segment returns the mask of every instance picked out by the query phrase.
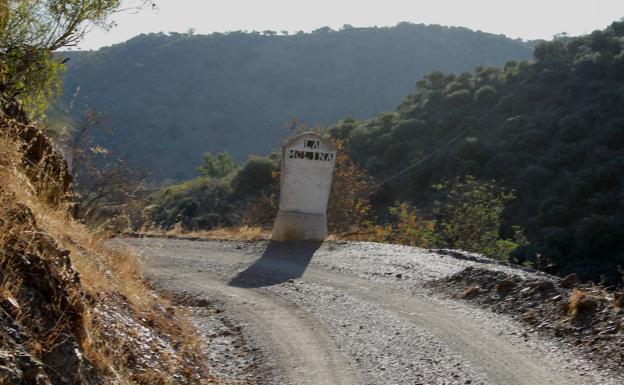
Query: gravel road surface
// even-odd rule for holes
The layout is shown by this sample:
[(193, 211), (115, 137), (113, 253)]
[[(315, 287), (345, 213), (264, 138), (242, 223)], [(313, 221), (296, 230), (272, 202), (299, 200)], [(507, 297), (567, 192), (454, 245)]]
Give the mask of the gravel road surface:
[[(220, 309), (228, 324), (237, 325), (246, 352), (257, 351), (256, 358), (241, 360), (246, 369), (221, 372), (223, 383), (249, 383), (273, 385), (318, 385), (487, 384), (510, 385), (607, 385), (624, 384), (624, 380), (611, 373), (600, 371), (556, 342), (526, 331), (526, 327), (506, 316), (484, 310), (426, 288), (428, 282), (449, 276), (469, 266), (505, 271), (528, 277), (546, 277), (540, 274), (502, 265), (475, 255), (458, 253), (441, 254), (417, 248), (361, 242), (339, 242), (284, 244), (266, 242), (198, 241), (152, 238), (124, 238), (113, 241), (136, 249), (146, 260), (146, 273), (158, 289), (199, 298)], [(259, 361), (250, 366), (249, 360)]]

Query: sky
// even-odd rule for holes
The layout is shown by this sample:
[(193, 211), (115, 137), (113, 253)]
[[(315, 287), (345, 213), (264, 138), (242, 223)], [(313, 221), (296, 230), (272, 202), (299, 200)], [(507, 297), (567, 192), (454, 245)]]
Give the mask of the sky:
[[(244, 30), (267, 30), (295, 32), (301, 30), (309, 32), (325, 25), (339, 30), (343, 25), (348, 24), (358, 27), (375, 26), (392, 26), (403, 21), (451, 26), (460, 26), (526, 40), (537, 39), (551, 39), (555, 34), (564, 32), (570, 35), (586, 34), (598, 29), (602, 29), (611, 23), (624, 17), (624, 0), (419, 0), (305, 0), (154, 0), (157, 8), (146, 7), (138, 13), (128, 11), (115, 14), (111, 19), (118, 25), (108, 32), (97, 27), (88, 32), (78, 49), (94, 49), (124, 41), (141, 33), (158, 32), (186, 32), (192, 28), (198, 34)], [(125, 0), (126, 5), (136, 4), (138, 0)]]

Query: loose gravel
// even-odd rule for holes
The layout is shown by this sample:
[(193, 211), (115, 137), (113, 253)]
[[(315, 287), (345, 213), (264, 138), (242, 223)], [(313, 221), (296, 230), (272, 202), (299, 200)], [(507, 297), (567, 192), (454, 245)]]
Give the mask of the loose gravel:
[(269, 290), (309, 310), (329, 328), (340, 349), (355, 360), (357, 366), (366, 384), (375, 385), (422, 384), (481, 384), (490, 383), (485, 375), (454, 351), (440, 341), (432, 334), (414, 324), (399, 318), (394, 314), (378, 306), (355, 298), (340, 290), (311, 282), (301, 281), (296, 283), (273, 286)]

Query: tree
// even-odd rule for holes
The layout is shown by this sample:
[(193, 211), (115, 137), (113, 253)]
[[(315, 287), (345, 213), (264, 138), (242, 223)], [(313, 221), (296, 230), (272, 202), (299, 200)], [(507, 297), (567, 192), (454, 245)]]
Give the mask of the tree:
[(334, 32), (332, 28), (328, 26), (324, 26), (324, 27), (319, 28), (311, 32), (314, 34), (318, 34)]
[(69, 135), (62, 144), (65, 148), (65, 154), (74, 183), (74, 204), (73, 215), (77, 218), (90, 225), (98, 225), (102, 222), (119, 216), (130, 205), (145, 197), (148, 191), (146, 185), (147, 173), (130, 163), (122, 157), (118, 157), (94, 142), (93, 137), (97, 132), (114, 134), (110, 128), (108, 119), (93, 109), (88, 109), (85, 113), (83, 119), (71, 130)]
[[(121, 0), (2, 0), (0, 4), (0, 108), (6, 112), (11, 108), (15, 109), (17, 101), (22, 102), (31, 113), (42, 112), (46, 101), (51, 94), (59, 89), (58, 75), (65, 62), (62, 58), (53, 56), (52, 52), (64, 47), (75, 46), (89, 29), (95, 25), (110, 29), (112, 23), (107, 21), (107, 17), (120, 8)], [(137, 0), (137, 7), (143, 6), (148, 0)]]
[(208, 152), (203, 155), (203, 164), (195, 169), (199, 176), (215, 178), (221, 178), (231, 174), (238, 169), (236, 164), (228, 152), (221, 152), (214, 156)]

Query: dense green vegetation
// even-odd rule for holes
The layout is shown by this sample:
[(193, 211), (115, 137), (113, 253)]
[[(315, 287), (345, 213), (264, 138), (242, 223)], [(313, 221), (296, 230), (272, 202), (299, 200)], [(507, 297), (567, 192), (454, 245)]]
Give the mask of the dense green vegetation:
[(501, 65), (508, 60), (529, 58), (532, 44), (467, 29), (402, 23), (393, 28), (352, 28), (347, 26), (338, 32), (326, 28), (310, 33), (299, 33), (291, 36), (236, 32), (203, 36), (178, 33), (141, 35), (124, 43), (89, 53), (66, 52), (62, 56), (70, 58), (64, 84), (65, 103), (72, 104), (76, 119), (82, 115), (86, 104), (110, 117), (112, 126), (124, 135), (96, 137), (100, 145), (118, 154), (127, 153), (130, 159), (139, 163), (161, 180), (165, 178), (184, 179), (190, 178), (203, 153), (227, 151), (240, 163), (250, 154), (263, 154), (275, 149), (290, 132), (293, 116), (306, 125), (331, 124), (348, 115), (362, 119), (395, 107), (405, 95), (413, 91), (415, 81), (433, 70), (459, 72), (472, 69), (478, 65)]
[[(276, 154), (268, 157), (250, 157), (240, 169), (233, 165), (227, 155), (213, 156), (206, 153), (203, 166), (198, 167), (201, 176), (191, 180), (162, 188), (149, 197), (145, 207), (138, 207), (142, 214), (135, 214), (134, 222), (138, 222), (142, 226), (168, 229), (178, 225), (185, 229), (207, 229), (215, 227), (239, 225), (244, 223), (251, 206), (262, 196), (276, 193), (278, 184), (274, 172), (278, 170), (279, 158)], [(213, 172), (206, 172), (209, 168)]]
[(406, 98), (396, 111), (382, 114), (367, 121), (346, 119), (330, 129), (330, 136), (344, 140), (351, 157), (378, 179), (391, 175), (427, 154), (474, 124), (502, 101), (500, 107), (474, 127), (461, 141), (443, 150), (433, 158), (380, 188), (371, 201), (381, 219), (395, 201), (409, 201), (427, 215), (443, 195), (433, 186), (469, 174), (482, 181), (495, 180), (517, 196), (503, 213), (502, 237), (512, 239), (515, 224), (524, 228), (529, 244), (514, 251), (513, 260), (560, 274), (579, 272), (587, 279), (621, 282), (624, 260), (624, 22), (618, 22), (603, 30), (575, 38), (560, 38), (536, 45), (533, 62), (509, 61), (503, 68), (479, 67), (474, 72), (458, 74), (431, 73), (418, 83), (416, 92)]

